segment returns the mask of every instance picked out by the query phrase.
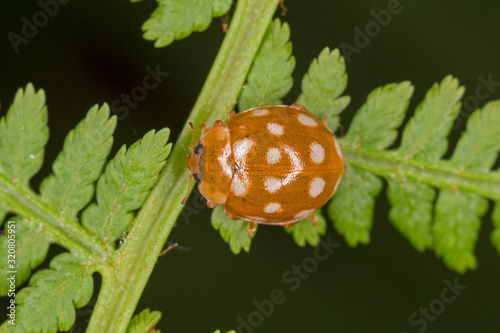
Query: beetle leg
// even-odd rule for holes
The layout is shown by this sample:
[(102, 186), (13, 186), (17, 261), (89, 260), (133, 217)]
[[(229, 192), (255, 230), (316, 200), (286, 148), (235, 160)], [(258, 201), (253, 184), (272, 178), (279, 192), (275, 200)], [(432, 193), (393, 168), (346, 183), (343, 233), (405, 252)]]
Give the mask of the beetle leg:
[(174, 248), (178, 246), (178, 243), (174, 243), (170, 245), (159, 254), (159, 258), (160, 257), (164, 255), (169, 251)]
[(231, 120), (236, 114), (236, 112), (234, 111), (232, 111), (228, 113), (228, 119)]
[(202, 133), (204, 134), (209, 131), (209, 128), (207, 127), (202, 123), (200, 126), (202, 129)]
[(328, 117), (326, 116), (324, 116), (321, 121), (324, 126), (328, 128), (327, 121)]
[(227, 32), (229, 25), (229, 24), (231, 20), (231, 14), (228, 12), (222, 19), (222, 30), (225, 34)]
[(284, 4), (284, 0), (280, 0), (280, 7), (282, 10), (282, 16), (284, 16), (288, 10), (286, 6)]
[(224, 122), (221, 120), (217, 120), (214, 122), (214, 126), (217, 127), (221, 127), (225, 126)]
[(248, 231), (248, 236), (251, 237), (252, 237), (254, 232), (256, 228), (256, 223), (254, 222), (249, 222)]
[(317, 225), (317, 217), (313, 214), (315, 213), (311, 213), (308, 217), (311, 222), (311, 223), (315, 228)]
[(232, 214), (228, 212), (227, 211), (225, 208), (224, 212), (227, 217), (231, 219), (235, 219), (234, 220), (240, 219), (240, 217)]
[(217, 204), (214, 203), (208, 200), (207, 201), (207, 206), (210, 208), (214, 208)]

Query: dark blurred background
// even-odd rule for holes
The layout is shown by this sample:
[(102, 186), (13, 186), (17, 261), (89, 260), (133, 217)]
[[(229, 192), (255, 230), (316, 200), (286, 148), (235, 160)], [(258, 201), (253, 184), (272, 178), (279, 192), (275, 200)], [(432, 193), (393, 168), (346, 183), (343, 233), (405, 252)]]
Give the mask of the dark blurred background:
[[(207, 332), (234, 329), (243, 321), (248, 325), (242, 332), (498, 332), (500, 325), (500, 258), (490, 243), (491, 223), (490, 210), (483, 220), (476, 250), (478, 269), (461, 276), (450, 270), (432, 252), (418, 253), (392, 226), (388, 218), (388, 207), (384, 189), (377, 203), (370, 245), (350, 248), (329, 222), (327, 232), (332, 241), (340, 244), (328, 258), (315, 267), (310, 259), (314, 251), (311, 247), (300, 248), (280, 227), (260, 227), (249, 252), (234, 256), (210, 223), (210, 211), (192, 196), (189, 203), (191, 210), (180, 217), (168, 241), (180, 243), (180, 249), (173, 250), (159, 259), (137, 309), (149, 308), (163, 312), (159, 327), (164, 332)], [(59, 11), (25, 44), (19, 44), (17, 54), (6, 36), (11, 32), (21, 35), (24, 17), (30, 20), (41, 8), (37, 1), (4, 1), (0, 6), (0, 84), (1, 115), (6, 112), (17, 89), (29, 82), (46, 91), (49, 113), (50, 136), (44, 167), (31, 183), (37, 189), (41, 179), (50, 173), (50, 165), (61, 148), (65, 136), (94, 104), (111, 103), (141, 84), (148, 67), (160, 69), (170, 74), (119, 122), (115, 135), (114, 152), (123, 144), (131, 144), (151, 129), (170, 128), (174, 142), (196, 99), (224, 36), (220, 19), (214, 19), (208, 30), (160, 49), (142, 38), (141, 26), (157, 5), (150, 0), (135, 4), (124, 1), (73, 1), (60, 6)], [(500, 83), (500, 3), (495, 1), (458, 1), (404, 0), (397, 7), (399, 11), (359, 52), (351, 54), (347, 67), (349, 82), (346, 92), (353, 100), (341, 119), (345, 127), (371, 90), (386, 83), (410, 80), (416, 87), (410, 110), (422, 99), (427, 89), (448, 74), (456, 76), (465, 87), (470, 105), (461, 111), (465, 120), (477, 103), (480, 107), (487, 101), (476, 95), (476, 88), (482, 84), (480, 77)], [(289, 24), (297, 64), (294, 74), (295, 86), (284, 101), (291, 104), (300, 92), (300, 82), (310, 63), (326, 45), (335, 49), (343, 42), (355, 46), (356, 27), (364, 31), (366, 23), (376, 22), (371, 10), (378, 12), (394, 5), (396, 1), (311, 1), (285, 0), (289, 10), (284, 18)], [(297, 278), (293, 284), (282, 278), (293, 265), (309, 264), (311, 273), (302, 279), (292, 272), (288, 276)], [(72, 332), (82, 332), (96, 296), (89, 306), (77, 311), (78, 321)], [(268, 304), (274, 289), (282, 290), (281, 304), (275, 304), (272, 315)], [(444, 289), (455, 282), (465, 286), (454, 294)], [(491, 87), (489, 100), (500, 98), (500, 87)], [(464, 121), (456, 124), (452, 142), (463, 130)], [(51, 254), (61, 252), (60, 248), (52, 245)], [(265, 308), (259, 311), (255, 303), (262, 304)]]

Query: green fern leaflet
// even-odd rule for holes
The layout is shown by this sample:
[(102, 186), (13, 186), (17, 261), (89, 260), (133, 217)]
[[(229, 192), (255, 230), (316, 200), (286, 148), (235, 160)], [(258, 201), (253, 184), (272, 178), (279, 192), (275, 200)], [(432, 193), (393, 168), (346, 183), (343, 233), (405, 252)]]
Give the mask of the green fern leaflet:
[[(2, 224), (7, 213), (17, 214), (5, 224), (5, 234), (0, 237), (0, 255), (7, 259), (9, 225), (15, 225), (17, 259), (14, 266), (7, 267), (5, 260), (0, 263), (1, 272), (0, 295), (7, 295), (10, 286), (6, 276), (7, 271), (16, 270), (16, 288), (27, 281), (33, 270), (37, 269), (45, 260), (51, 243), (57, 243), (70, 251), (56, 256), (50, 263), (50, 268), (41, 270), (32, 276), (28, 287), (23, 288), (16, 296), (16, 326), (4, 322), (0, 328), (0, 332), (55, 332), (59, 330), (70, 330), (76, 319), (75, 308), (86, 306), (93, 292), (93, 273), (97, 271), (104, 273), (109, 269), (105, 261), (98, 259), (112, 256), (115, 251), (114, 241), (129, 228), (136, 212), (143, 204), (156, 181), (170, 151), (170, 146), (167, 142), (169, 134), (168, 129), (147, 133), (144, 138), (128, 148), (122, 147), (115, 158), (105, 165), (112, 146), (112, 134), (116, 125), (116, 116), (110, 117), (109, 106), (92, 107), (86, 117), (68, 134), (62, 151), (53, 164), (53, 173), (42, 181), (39, 195), (29, 187), (29, 179), (39, 170), (43, 160), (44, 146), (48, 140), (47, 109), (43, 90), (36, 92), (32, 84), (28, 84), (25, 90), (20, 89), (6, 115), (0, 119), (0, 184), (1, 220)], [(154, 312), (137, 321), (151, 323), (160, 319)], [(96, 191), (98, 204), (89, 204)], [(83, 211), (83, 225), (77, 218)]]

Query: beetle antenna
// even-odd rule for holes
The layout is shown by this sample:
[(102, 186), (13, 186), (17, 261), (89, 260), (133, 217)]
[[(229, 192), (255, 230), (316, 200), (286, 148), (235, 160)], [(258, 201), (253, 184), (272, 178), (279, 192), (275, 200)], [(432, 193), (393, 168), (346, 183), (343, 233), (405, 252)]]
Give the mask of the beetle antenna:
[[(182, 205), (185, 205), (190, 193), (191, 183), (193, 176), (192, 172), (190, 172), (189, 176), (187, 192), (186, 195), (182, 201)], [(191, 153), (195, 152), (194, 151), (195, 136), (195, 132), (193, 123), (189, 121), (189, 123), (192, 133), (192, 141), (190, 149)]]

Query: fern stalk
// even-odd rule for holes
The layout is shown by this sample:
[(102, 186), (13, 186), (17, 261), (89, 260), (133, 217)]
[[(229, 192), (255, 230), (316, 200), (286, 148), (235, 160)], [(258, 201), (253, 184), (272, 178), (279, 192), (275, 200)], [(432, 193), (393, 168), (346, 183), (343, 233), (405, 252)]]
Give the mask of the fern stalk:
[(416, 161), (411, 159), (407, 160), (389, 151), (382, 151), (356, 150), (342, 145), (342, 150), (349, 163), (357, 167), (386, 178), (392, 178), (397, 174), (407, 178), (439, 188), (449, 188), (454, 187), (496, 200), (500, 199), (500, 175), (493, 173), (479, 173), (465, 172), (462, 170), (448, 166), (441, 162), (436, 162)]
[[(87, 332), (125, 332), (139, 299), (166, 240), (182, 208), (181, 202), (187, 187), (188, 172), (185, 163), (191, 139), (190, 129), (186, 123), (161, 175), (159, 180), (133, 225), (125, 242), (110, 260), (114, 269), (98, 269), (103, 277), (103, 283), (97, 304), (92, 315)], [(224, 119), (232, 109), (244, 82), (255, 55), (280, 0), (242, 0), (238, 3), (227, 34), (199, 97), (188, 119), (196, 124), (210, 124), (217, 119)]]
[(1, 201), (7, 203), (10, 208), (14, 211), (26, 218), (31, 218), (40, 222), (46, 229), (51, 231), (51, 237), (58, 243), (74, 253), (80, 253), (90, 257), (95, 254), (104, 257), (106, 253), (105, 249), (98, 240), (85, 229), (78, 227), (76, 221), (66, 221), (62, 226), (60, 222), (60, 216), (41, 200), (39, 196), (22, 186), (18, 186), (7, 179), (4, 175), (0, 174), (0, 197)]

